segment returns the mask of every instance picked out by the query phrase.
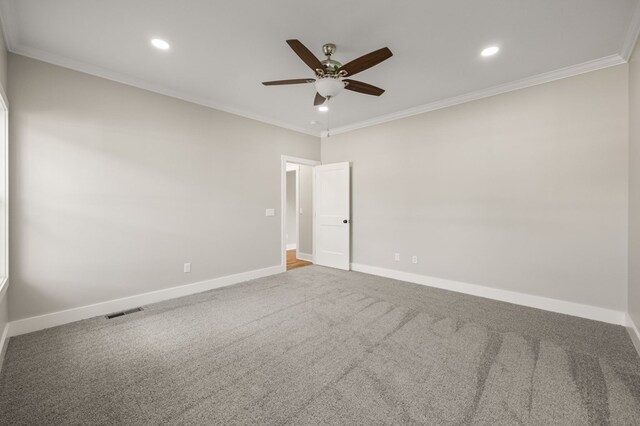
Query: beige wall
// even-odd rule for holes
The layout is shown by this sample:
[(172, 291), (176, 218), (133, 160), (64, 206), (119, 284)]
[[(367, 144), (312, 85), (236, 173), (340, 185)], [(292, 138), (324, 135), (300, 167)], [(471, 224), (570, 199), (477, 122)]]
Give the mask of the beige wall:
[[(11, 113), (11, 264), (12, 282), (8, 293), (13, 320), (280, 264), (280, 155), (319, 159), (319, 139), (12, 54), (9, 58)], [(184, 261), (193, 263), (191, 274), (182, 273)], [(276, 217), (265, 217), (265, 208), (276, 208)]]
[[(322, 144), (323, 163), (352, 161), (353, 262), (624, 311), (627, 297), (628, 131), (628, 67), (624, 65), (578, 76), (323, 139)], [(418, 256), (418, 264), (411, 264), (412, 255)], [(394, 261), (394, 253), (402, 254), (399, 262)]]
[(299, 167), (299, 207), (303, 210), (299, 217), (299, 243), (298, 252), (304, 254), (311, 256), (313, 251), (312, 244), (313, 246), (312, 235), (313, 237), (312, 220), (313, 209), (312, 198), (313, 191), (312, 184), (312, 179), (313, 169), (311, 166), (301, 165)]
[(628, 307), (629, 313), (637, 327), (640, 327), (640, 44), (637, 44), (629, 66), (630, 114), (630, 147), (629, 214), (629, 274)]
[[(638, 226), (639, 158), (637, 120), (631, 120), (631, 176), (627, 176), (628, 80), (631, 86), (630, 106), (634, 117), (640, 91), (637, 53), (629, 69), (624, 65), (323, 139), (323, 162), (353, 161), (353, 262), (621, 310), (625, 310), (627, 301), (627, 236), (629, 248), (628, 285), (629, 311), (640, 324), (640, 275), (633, 262), (640, 251)], [(264, 217), (264, 208), (279, 208), (279, 155), (319, 159), (318, 139), (11, 54), (10, 67), (11, 126), (12, 256), (11, 319), (17, 319), (279, 264), (279, 219)], [(301, 195), (301, 228), (312, 201)], [(312, 243), (300, 236), (300, 252), (311, 253)], [(182, 263), (192, 262), (192, 274), (182, 274)], [(0, 300), (0, 324), (6, 316), (6, 304)], [(0, 82), (6, 77), (2, 74), (3, 55), (0, 51)], [(420, 257), (417, 265), (410, 264), (412, 254)], [(397, 251), (403, 255), (399, 263), (392, 259)]]

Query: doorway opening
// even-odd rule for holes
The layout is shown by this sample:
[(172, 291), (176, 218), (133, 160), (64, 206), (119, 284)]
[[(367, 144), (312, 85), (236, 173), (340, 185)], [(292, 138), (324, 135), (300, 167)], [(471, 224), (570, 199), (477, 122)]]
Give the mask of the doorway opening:
[(313, 171), (311, 166), (296, 164), (288, 162), (286, 166), (286, 209), (285, 213), (286, 235), (286, 267), (287, 271), (312, 264), (313, 239), (312, 220), (312, 177)]
[(314, 171), (313, 167), (321, 163), (315, 161), (283, 156), (282, 163), (282, 267), (286, 271), (314, 264), (314, 210), (313, 197)]

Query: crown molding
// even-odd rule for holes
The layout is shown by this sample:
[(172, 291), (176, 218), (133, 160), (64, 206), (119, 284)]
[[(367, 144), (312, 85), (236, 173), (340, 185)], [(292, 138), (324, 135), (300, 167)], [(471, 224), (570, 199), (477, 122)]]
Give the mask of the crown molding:
[(249, 112), (236, 109), (225, 106), (211, 99), (195, 96), (189, 93), (182, 91), (170, 89), (144, 80), (135, 78), (122, 73), (114, 72), (104, 68), (92, 65), (65, 57), (40, 50), (20, 45), (9, 45), (9, 51), (16, 54), (84, 73), (163, 95), (171, 97), (246, 118), (282, 128), (317, 137), (320, 135), (316, 132), (311, 132), (302, 128), (294, 126), (284, 122), (272, 119)]
[(632, 16), (620, 54), (616, 54), (508, 83), (441, 100), (339, 127), (325, 131), (311, 131), (291, 124), (220, 104), (212, 99), (200, 97), (183, 91), (174, 90), (140, 79), (58, 55), (21, 45), (14, 35), (18, 34), (14, 24), (5, 16), (15, 16), (13, 2), (0, 0), (0, 29), (3, 34), (7, 48), (10, 52), (135, 87), (243, 117), (312, 136), (324, 138), (330, 134), (334, 135), (380, 124), (501, 94), (609, 67), (627, 63), (640, 36), (640, 3), (638, 3)]
[(640, 35), (640, 1), (636, 7), (631, 19), (630, 25), (625, 38), (621, 51), (620, 56), (627, 62), (629, 61), (634, 50), (636, 44)]
[[(388, 122), (497, 95), (601, 69), (622, 64), (628, 62), (620, 55), (609, 56), (553, 71), (462, 95), (445, 99), (389, 114), (332, 129), (328, 132), (333, 135), (347, 132)], [(127, 85), (189, 102), (297, 132), (312, 136), (327, 137), (327, 131), (323, 131), (319, 134), (276, 120), (224, 106), (212, 100), (195, 96), (182, 91), (171, 90), (149, 82), (78, 61), (32, 48), (12, 44), (11, 39), (6, 39), (9, 51), (24, 56)], [(5, 33), (11, 33), (5, 29)]]
[[(329, 133), (334, 135), (397, 120), (477, 100), (546, 83), (613, 66), (623, 64), (627, 62), (622, 56), (617, 54), (567, 67), (508, 83), (441, 100), (367, 120), (331, 129)], [(321, 137), (327, 137), (327, 131), (322, 131)]]

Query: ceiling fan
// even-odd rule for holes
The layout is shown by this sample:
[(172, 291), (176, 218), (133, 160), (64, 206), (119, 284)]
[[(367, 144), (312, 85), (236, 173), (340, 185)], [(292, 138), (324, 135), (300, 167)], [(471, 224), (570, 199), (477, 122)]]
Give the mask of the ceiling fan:
[(347, 78), (378, 64), (392, 56), (392, 52), (386, 47), (376, 50), (349, 62), (344, 65), (330, 58), (336, 51), (336, 45), (331, 43), (323, 45), (323, 52), (327, 59), (321, 61), (307, 48), (298, 40), (292, 39), (286, 41), (293, 50), (315, 73), (315, 78), (310, 78), (270, 81), (262, 82), (265, 86), (314, 83), (317, 92), (314, 101), (314, 105), (318, 106), (335, 96), (344, 89), (369, 95), (378, 96), (384, 93), (384, 89), (362, 82)]

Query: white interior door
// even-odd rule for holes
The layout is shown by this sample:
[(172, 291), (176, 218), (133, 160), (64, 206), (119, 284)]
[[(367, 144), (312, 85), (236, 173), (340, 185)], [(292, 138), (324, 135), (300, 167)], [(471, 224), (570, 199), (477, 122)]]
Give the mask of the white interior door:
[(315, 178), (315, 210), (316, 214), (315, 227), (315, 264), (346, 270), (350, 270), (350, 170), (348, 162), (317, 166), (314, 168)]

